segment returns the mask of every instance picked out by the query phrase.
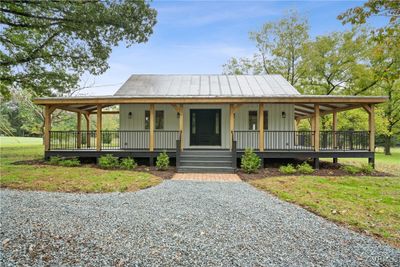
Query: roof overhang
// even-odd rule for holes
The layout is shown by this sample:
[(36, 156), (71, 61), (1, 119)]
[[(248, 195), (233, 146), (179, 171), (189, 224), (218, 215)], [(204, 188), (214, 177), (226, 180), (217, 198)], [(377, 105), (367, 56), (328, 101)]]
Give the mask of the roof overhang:
[(64, 97), (46, 97), (33, 99), (35, 104), (53, 106), (57, 108), (75, 112), (91, 113), (95, 111), (100, 104), (102, 108), (114, 105), (123, 104), (234, 104), (257, 103), (270, 103), (295, 104), (295, 118), (304, 118), (311, 117), (314, 112), (314, 105), (318, 104), (320, 107), (320, 114), (324, 115), (332, 113), (336, 111), (343, 111), (362, 107), (366, 105), (384, 103), (388, 97), (378, 96), (337, 96), (315, 95), (285, 95), (283, 96), (245, 97), (221, 97), (217, 96), (201, 97), (192, 96), (182, 97), (142, 97), (138, 96), (134, 97), (118, 96)]

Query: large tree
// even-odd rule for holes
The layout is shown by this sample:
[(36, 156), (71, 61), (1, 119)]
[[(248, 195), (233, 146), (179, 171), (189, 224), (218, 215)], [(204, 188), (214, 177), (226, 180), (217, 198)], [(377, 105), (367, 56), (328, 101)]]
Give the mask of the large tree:
[(96, 75), (103, 73), (108, 67), (107, 60), (113, 47), (124, 41), (128, 46), (137, 43), (146, 42), (151, 34), (156, 21), (156, 11), (149, 7), (148, 3), (142, 0), (123, 0), (119, 1), (107, 0), (74, 1), (62, 0), (57, 1), (47, 0), (38, 1), (34, 0), (1, 0), (0, 5), (0, 91), (3, 97), (9, 98), (11, 89), (25, 89), (32, 90), (38, 95), (50, 95), (56, 92), (64, 92), (75, 87), (79, 81), (79, 77), (85, 72)]
[(258, 51), (252, 58), (230, 59), (228, 63), (224, 65), (224, 72), (230, 74), (245, 74), (249, 73), (258, 74), (262, 73), (271, 74), (280, 74), (288, 80), (293, 85), (298, 85), (300, 80), (305, 73), (305, 69), (302, 58), (303, 47), (309, 38), (308, 32), (309, 28), (307, 20), (299, 15), (292, 10), (288, 15), (276, 22), (269, 22), (263, 25), (262, 30), (250, 33), (250, 37), (255, 43)]
[[(383, 135), (385, 142), (385, 154), (390, 154), (390, 149), (393, 137), (400, 135), (400, 70), (400, 1), (380, 0), (369, 0), (360, 7), (351, 8), (337, 17), (345, 24), (348, 23), (355, 25), (365, 25), (370, 18), (378, 16), (387, 18), (387, 22), (384, 26), (372, 29), (373, 38), (370, 39), (373, 44), (373, 48), (370, 54), (370, 65), (374, 76), (378, 78), (379, 82), (374, 89), (376, 93), (388, 96), (388, 100), (382, 107), (386, 122), (387, 128)], [(366, 93), (365, 91), (361, 91), (358, 93)]]

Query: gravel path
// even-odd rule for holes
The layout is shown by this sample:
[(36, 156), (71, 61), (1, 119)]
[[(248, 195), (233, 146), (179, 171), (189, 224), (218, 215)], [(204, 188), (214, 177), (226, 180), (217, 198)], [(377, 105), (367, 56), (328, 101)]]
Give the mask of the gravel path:
[(191, 182), (187, 181), (165, 181), (161, 185), (134, 193), (90, 194), (73, 194), (1, 190), (1, 227), (0, 238), (2, 242), (0, 254), (1, 266), (12, 266), (16, 264), (37, 265), (138, 266), (315, 266), (400, 266), (400, 251), (380, 243), (372, 239), (337, 226), (296, 206), (281, 201), (244, 183)]

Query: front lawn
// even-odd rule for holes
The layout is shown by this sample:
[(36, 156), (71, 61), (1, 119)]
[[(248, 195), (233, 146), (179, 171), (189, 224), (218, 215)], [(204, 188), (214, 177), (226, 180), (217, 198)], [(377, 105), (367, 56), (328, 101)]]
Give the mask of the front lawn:
[(395, 246), (400, 247), (400, 177), (329, 177), (307, 176), (285, 176), (252, 180), (248, 182), (258, 188), (270, 192), (284, 200), (298, 204), (315, 213), (335, 222), (342, 223), (356, 229), (376, 236)]
[(153, 186), (158, 184), (163, 180), (149, 173), (123, 170), (102, 170), (89, 165), (85, 165), (78, 167), (68, 167), (54, 166), (34, 163), (30, 163), (30, 161), (40, 160), (43, 156), (43, 146), (40, 138), (30, 138), (0, 137), (0, 171), (1, 175), (0, 182), (0, 186), (14, 189), (56, 191), (69, 192), (102, 192), (125, 191), (135, 191)]

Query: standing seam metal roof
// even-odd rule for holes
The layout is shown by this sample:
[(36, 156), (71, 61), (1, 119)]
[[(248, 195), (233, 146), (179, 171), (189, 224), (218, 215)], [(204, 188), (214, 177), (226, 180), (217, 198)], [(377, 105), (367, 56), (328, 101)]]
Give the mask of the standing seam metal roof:
[(121, 87), (114, 95), (119, 96), (165, 97), (206, 97), (210, 96), (255, 97), (300, 95), (300, 93), (287, 81), (280, 75), (132, 75)]

